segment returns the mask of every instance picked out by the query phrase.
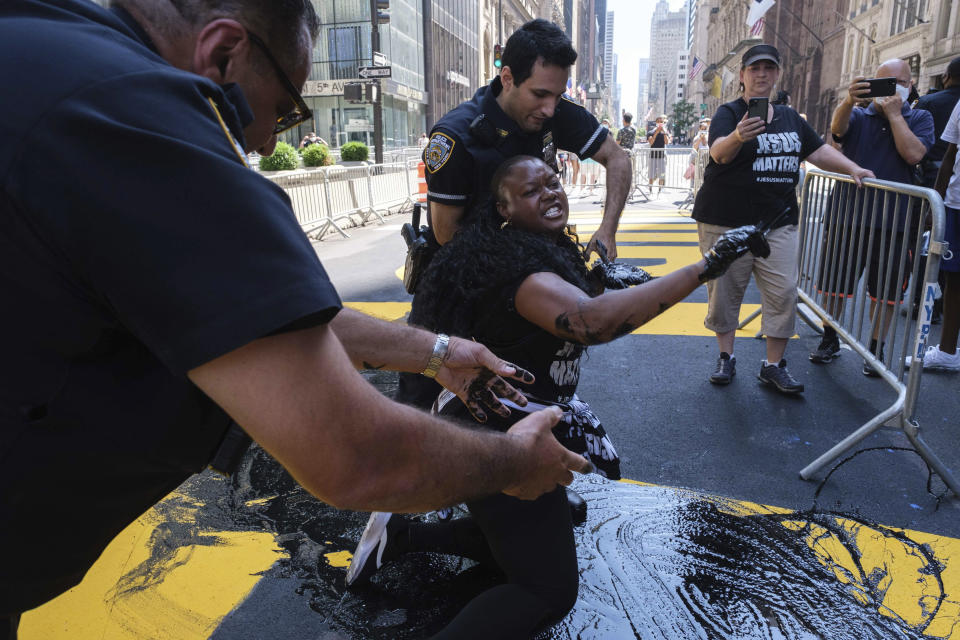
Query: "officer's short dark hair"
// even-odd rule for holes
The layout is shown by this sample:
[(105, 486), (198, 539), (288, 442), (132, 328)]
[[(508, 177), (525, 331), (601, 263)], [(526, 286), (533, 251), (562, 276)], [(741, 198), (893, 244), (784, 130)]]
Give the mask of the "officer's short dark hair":
[(509, 67), (516, 85), (522, 84), (532, 73), (532, 69), (538, 58), (542, 58), (544, 66), (549, 64), (567, 68), (573, 65), (577, 58), (577, 53), (574, 49), (570, 40), (558, 25), (543, 19), (536, 19), (526, 23), (509, 37), (503, 50), (501, 59), (503, 67)]
[(632, 121), (633, 117), (632, 114), (628, 113), (624, 113), (623, 116), (623, 121), (629, 125)]
[[(271, 52), (287, 70), (291, 70), (301, 62), (303, 52), (311, 45), (303, 39), (303, 29), (307, 30), (312, 41), (316, 40), (319, 33), (320, 23), (311, 0), (167, 0), (188, 25), (201, 26), (219, 18), (233, 18), (265, 41)], [(110, 4), (132, 5), (145, 10), (144, 15), (160, 17), (149, 0), (115, 0)], [(170, 25), (156, 24), (157, 29), (170, 28)]]
[(949, 62), (946, 69), (946, 75), (955, 82), (960, 83), (960, 57), (956, 57)]

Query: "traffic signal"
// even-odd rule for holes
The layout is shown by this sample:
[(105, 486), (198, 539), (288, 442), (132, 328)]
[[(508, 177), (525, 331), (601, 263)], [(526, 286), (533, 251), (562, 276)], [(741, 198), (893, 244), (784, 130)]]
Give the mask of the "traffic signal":
[(502, 66), (502, 48), (500, 44), (496, 44), (494, 47), (494, 66), (499, 70)]
[(363, 102), (364, 96), (363, 97), (364, 89), (362, 83), (346, 83), (344, 86), (344, 99), (349, 102), (356, 103)]
[(375, 24), (388, 24), (390, 21), (389, 0), (375, 0), (375, 7), (376, 13)]

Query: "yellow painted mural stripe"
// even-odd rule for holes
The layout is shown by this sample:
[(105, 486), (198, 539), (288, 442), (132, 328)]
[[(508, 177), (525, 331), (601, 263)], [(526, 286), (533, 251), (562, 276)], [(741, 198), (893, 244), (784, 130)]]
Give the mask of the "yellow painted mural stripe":
[[(714, 333), (703, 327), (703, 322), (707, 309), (707, 303), (678, 303), (659, 316), (632, 332), (633, 335), (696, 336), (713, 337)], [(410, 302), (373, 302), (359, 303), (351, 302), (344, 305), (370, 315), (390, 321), (401, 320), (410, 310)], [(761, 328), (759, 316), (743, 329), (738, 331), (738, 336), (751, 337)], [(760, 304), (742, 304), (740, 319), (744, 319), (756, 310), (760, 308)]]
[[(392, 322), (400, 319), (406, 316), (410, 312), (411, 302), (345, 302), (344, 305), (350, 308), (375, 317)], [(402, 277), (402, 266), (401, 268), (401, 279)]]
[[(678, 226), (672, 231), (649, 230), (618, 232), (615, 237), (618, 244), (618, 253), (620, 249), (620, 242), (670, 242), (681, 243), (698, 242), (699, 238), (695, 229), (688, 231), (686, 226)], [(585, 234), (578, 233), (581, 242), (586, 243), (592, 237), (592, 233)], [(648, 250), (653, 252), (661, 248), (660, 246), (649, 246)]]
[[(154, 537), (171, 518), (181, 524), (189, 524), (204, 505), (193, 497), (176, 492), (128, 527), (115, 539), (78, 587), (23, 616), (20, 631), (21, 640), (83, 640), (90, 638), (109, 640), (193, 640), (210, 636), (224, 616), (242, 603), (259, 579), (259, 574), (272, 566), (282, 552), (272, 535), (264, 532), (199, 531), (197, 543), (176, 548), (149, 572), (136, 571), (157, 550)], [(878, 567), (887, 572), (886, 589), (879, 611), (883, 615), (900, 617), (910, 624), (919, 624), (929, 612), (923, 608), (940, 592), (934, 579), (896, 580), (901, 574), (924, 576), (920, 557), (879, 530), (837, 517), (837, 523), (856, 537), (860, 563), (864, 568)], [(849, 585), (851, 596), (858, 597), (860, 586), (848, 578), (858, 573), (846, 547), (816, 524), (805, 532), (808, 546), (841, 583)], [(949, 560), (960, 555), (960, 540), (918, 531), (892, 528), (920, 544), (928, 544), (934, 556), (943, 564), (941, 576), (945, 594), (960, 593), (960, 567)], [(788, 515), (792, 510), (740, 500), (731, 500), (691, 490), (666, 487), (695, 499), (711, 501), (730, 514), (744, 516), (766, 513)], [(960, 639), (955, 622), (960, 616), (960, 601), (947, 597), (926, 631), (928, 637)], [(351, 560), (350, 549), (323, 554), (331, 566), (345, 568)], [(799, 513), (797, 518), (783, 520), (784, 527), (801, 532), (807, 524)], [(659, 485), (626, 479), (624, 483), (655, 488)]]
[(665, 263), (642, 267), (653, 276), (662, 276), (690, 264), (698, 262), (702, 257), (698, 247), (694, 246), (618, 246), (618, 259), (664, 259)]
[[(838, 516), (835, 522), (854, 538), (861, 568), (881, 568), (885, 573), (879, 590), (885, 591), (879, 612), (887, 617), (898, 617), (913, 625), (922, 624), (940, 590), (935, 578), (923, 570), (924, 561), (914, 550), (905, 548), (882, 531)], [(925, 637), (960, 640), (957, 622), (960, 618), (960, 600), (951, 596), (960, 590), (960, 567), (949, 559), (960, 557), (960, 539), (907, 529), (887, 527), (891, 531), (902, 533), (915, 543), (928, 546), (931, 554), (942, 563), (940, 576), (943, 584), (943, 592), (947, 595), (925, 633)], [(831, 570), (838, 581), (850, 585), (849, 593), (865, 605), (870, 604), (858, 586), (850, 581), (850, 576), (859, 572), (847, 548), (824, 528), (807, 522), (799, 517), (795, 520), (783, 520), (783, 527), (799, 532), (809, 526), (806, 537), (807, 546), (816, 554), (823, 565)], [(691, 490), (669, 487), (674, 490), (697, 499), (713, 501), (723, 511), (744, 517), (756, 514), (792, 514), (793, 510), (741, 500), (729, 500)], [(622, 478), (621, 482), (650, 487), (659, 485)], [(915, 580), (896, 580), (898, 575), (920, 576)]]
[(175, 492), (163, 500), (164, 509), (152, 509), (122, 531), (110, 544), (80, 584), (57, 598), (23, 615), (19, 635), (21, 640), (81, 640), (90, 638), (125, 640), (194, 640), (208, 637), (224, 617), (244, 600), (259, 580), (259, 574), (272, 566), (283, 552), (269, 532), (197, 531), (195, 543), (183, 545), (164, 553), (163, 532), (172, 519), (187, 528), (196, 522), (196, 512), (204, 507), (192, 497)]

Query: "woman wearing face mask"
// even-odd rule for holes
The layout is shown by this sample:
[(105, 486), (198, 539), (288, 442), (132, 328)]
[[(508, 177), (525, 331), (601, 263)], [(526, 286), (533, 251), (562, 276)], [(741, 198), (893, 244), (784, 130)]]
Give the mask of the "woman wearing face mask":
[[(688, 295), (702, 283), (717, 276), (750, 245), (763, 254), (763, 236), (753, 227), (733, 230), (721, 238), (703, 260), (637, 286), (604, 293), (600, 279), (587, 270), (580, 246), (567, 229), (568, 201), (556, 173), (541, 160), (525, 155), (507, 159), (494, 175), (490, 186), (494, 201), (480, 207), (476, 224), (466, 227), (436, 253), (417, 290), (410, 318), (411, 325), (429, 319), (436, 329), (473, 338), (535, 374), (535, 379), (519, 385), (531, 404), (506, 419), (491, 413), (484, 427), (504, 431), (533, 406), (556, 405), (565, 411), (553, 434), (569, 449), (587, 455), (604, 476), (619, 479), (619, 459), (590, 407), (576, 397), (581, 357), (588, 345), (607, 342), (629, 333)], [(445, 522), (417, 523), (389, 513), (373, 513), (347, 572), (348, 586), (367, 580), (382, 564), (408, 552), (430, 551), (467, 557), (500, 568), (506, 580), (473, 599), (436, 638), (527, 638), (566, 615), (577, 599), (578, 569), (570, 511), (563, 487), (532, 501), (523, 501), (501, 494), (468, 502), (470, 517)], [(436, 405), (442, 415), (471, 419), (461, 402), (442, 393)]]
[(742, 97), (719, 107), (710, 124), (710, 158), (691, 216), (697, 221), (701, 248), (710, 247), (719, 235), (732, 227), (781, 219), (768, 235), (772, 254), (766, 259), (747, 256), (736, 262), (724, 276), (708, 284), (708, 311), (703, 325), (717, 334), (719, 356), (709, 382), (720, 385), (730, 384), (735, 374), (734, 339), (743, 296), (752, 274), (762, 297), (762, 332), (766, 336), (765, 359), (761, 360), (758, 379), (785, 394), (801, 393), (805, 387), (788, 372), (784, 355), (788, 340), (795, 332), (799, 242), (797, 230), (799, 211), (795, 190), (801, 161), (807, 159), (823, 169), (850, 174), (859, 185), (861, 178), (874, 175), (825, 144), (812, 128), (789, 106), (768, 104), (764, 116), (748, 117), (748, 104), (752, 98), (770, 99), (780, 75), (780, 54), (772, 45), (760, 44), (749, 48), (742, 57), (740, 76)]

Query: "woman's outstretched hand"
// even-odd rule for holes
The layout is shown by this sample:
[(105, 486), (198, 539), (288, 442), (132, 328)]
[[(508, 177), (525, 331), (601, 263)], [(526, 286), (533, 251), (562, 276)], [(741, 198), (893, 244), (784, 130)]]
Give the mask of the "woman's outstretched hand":
[(700, 282), (706, 282), (722, 275), (734, 261), (749, 251), (758, 257), (765, 258), (770, 255), (770, 247), (762, 231), (755, 225), (745, 225), (727, 231), (719, 238), (711, 249), (704, 255), (705, 267), (699, 276)]

